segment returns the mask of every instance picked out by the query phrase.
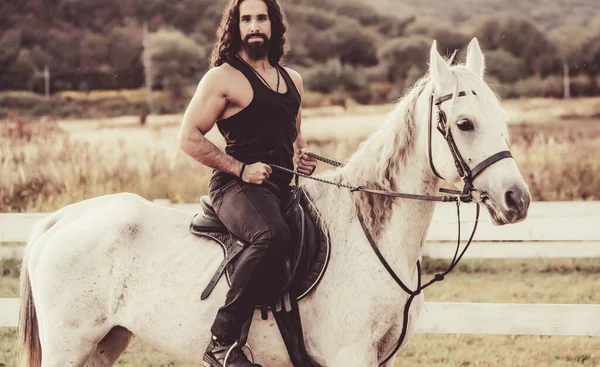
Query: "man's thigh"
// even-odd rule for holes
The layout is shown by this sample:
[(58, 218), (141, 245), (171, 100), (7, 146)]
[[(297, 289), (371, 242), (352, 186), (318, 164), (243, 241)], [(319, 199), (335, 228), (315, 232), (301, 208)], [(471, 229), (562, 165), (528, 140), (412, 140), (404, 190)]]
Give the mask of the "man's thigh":
[(260, 237), (273, 235), (275, 232), (287, 227), (281, 212), (281, 201), (271, 190), (262, 185), (249, 184), (235, 178), (235, 182), (226, 186), (224, 190), (220, 191), (219, 206), (217, 210), (217, 214), (226, 227), (235, 235), (243, 240), (253, 243)]

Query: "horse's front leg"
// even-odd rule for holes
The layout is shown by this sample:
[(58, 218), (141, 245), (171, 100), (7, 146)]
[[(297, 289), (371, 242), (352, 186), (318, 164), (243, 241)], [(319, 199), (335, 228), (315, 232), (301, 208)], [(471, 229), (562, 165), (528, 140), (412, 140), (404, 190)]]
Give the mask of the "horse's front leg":
[(357, 343), (345, 346), (338, 351), (333, 357), (327, 360), (326, 367), (377, 367), (378, 365), (376, 349), (371, 344), (368, 348), (362, 343)]

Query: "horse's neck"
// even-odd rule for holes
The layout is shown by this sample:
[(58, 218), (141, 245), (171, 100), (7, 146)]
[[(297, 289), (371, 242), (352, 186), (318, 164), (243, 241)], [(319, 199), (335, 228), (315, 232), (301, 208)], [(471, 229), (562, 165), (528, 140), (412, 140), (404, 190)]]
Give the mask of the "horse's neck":
[[(344, 168), (323, 176), (338, 182), (406, 193), (434, 195), (439, 187), (439, 181), (430, 170), (426, 155), (427, 143), (427, 120), (423, 121), (424, 113), (409, 112), (416, 122), (411, 125), (406, 123), (404, 114), (395, 111), (384, 123), (361, 147)], [(422, 246), (435, 206), (433, 202), (384, 197), (373, 195), (369, 198), (364, 197), (357, 201), (359, 193), (341, 195), (338, 187), (320, 187), (319, 191), (322, 199), (318, 200), (328, 226), (339, 235), (347, 234), (350, 225), (357, 223), (356, 211), (366, 207), (375, 208), (375, 212), (366, 212), (374, 215), (381, 226), (374, 229), (378, 247), (389, 263), (396, 269), (414, 266), (421, 255)], [(365, 246), (364, 241), (355, 241), (345, 240), (346, 244), (354, 243), (358, 246)]]
[[(408, 266), (413, 268), (421, 255), (422, 247), (435, 206), (435, 202), (401, 198), (392, 199), (391, 210), (388, 221), (384, 224), (378, 237), (377, 246), (390, 264), (396, 264), (395, 270), (405, 265), (401, 262), (406, 261)], [(390, 175), (395, 175), (395, 186), (388, 189), (401, 193), (434, 195), (439, 187), (439, 181), (433, 177), (426, 162), (419, 155), (426, 151), (424, 147), (419, 147), (418, 143), (406, 157), (402, 165), (398, 167), (396, 172), (390, 172)]]

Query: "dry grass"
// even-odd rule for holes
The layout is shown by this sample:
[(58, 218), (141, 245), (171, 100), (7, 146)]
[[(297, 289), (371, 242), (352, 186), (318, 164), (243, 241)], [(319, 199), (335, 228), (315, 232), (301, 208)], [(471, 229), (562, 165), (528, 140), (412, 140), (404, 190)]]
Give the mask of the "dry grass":
[[(168, 198), (175, 202), (196, 202), (199, 195), (205, 193), (211, 171), (177, 150), (176, 141), (180, 116), (150, 117), (147, 127), (138, 127), (135, 117), (74, 122), (28, 121), (14, 116), (3, 124), (0, 142), (0, 211), (49, 211), (82, 199), (115, 192), (135, 192), (149, 199)], [(534, 200), (600, 199), (600, 161), (595, 158), (600, 146), (600, 121), (589, 117), (600, 110), (599, 100), (591, 99), (580, 102), (585, 106), (577, 108), (571, 101), (564, 106), (545, 110), (540, 101), (521, 101), (525, 115), (532, 107), (553, 119), (544, 124), (524, 118), (511, 120), (512, 152), (531, 189)], [(390, 106), (357, 108), (352, 114), (335, 115), (339, 112), (309, 110), (303, 128), (312, 150), (341, 161), (346, 160), (369, 133), (378, 127)], [(223, 142), (214, 128), (210, 136), (221, 147)], [(506, 110), (517, 108), (509, 104)], [(317, 114), (329, 115), (320, 118)]]
[[(137, 117), (77, 121), (29, 121), (13, 116), (2, 124), (0, 143), (0, 211), (50, 211), (79, 200), (104, 194), (127, 191), (137, 193), (149, 199), (168, 198), (176, 202), (194, 202), (206, 191), (210, 170), (180, 153), (175, 146), (180, 116), (151, 116), (146, 127), (138, 127)], [(505, 103), (511, 124), (512, 152), (531, 189), (534, 200), (600, 199), (600, 162), (597, 158), (600, 145), (600, 98), (570, 101), (536, 100), (509, 101)], [(469, 261), (443, 283), (433, 287), (425, 294), (428, 301), (600, 303), (600, 270), (595, 262), (586, 260), (494, 261)], [(522, 336), (417, 335), (402, 353), (402, 362), (396, 365), (449, 366), (599, 366), (600, 339), (589, 338)], [(378, 126), (390, 106), (354, 108), (349, 115), (338, 108), (305, 111), (304, 128), (311, 150), (342, 161), (348, 158), (364, 138)], [(135, 340), (118, 366), (184, 366)], [(16, 263), (0, 263), (0, 297), (17, 297)], [(0, 334), (0, 365), (14, 366), (15, 330), (1, 329)], [(209, 137), (222, 147), (223, 141), (213, 131)], [(429, 274), (436, 266), (437, 262), (429, 262)]]
[[(600, 267), (595, 259), (553, 259), (525, 260), (465, 260), (446, 280), (429, 288), (425, 295), (427, 301), (528, 303), (600, 303)], [(395, 366), (514, 366), (600, 366), (600, 338), (580, 337), (517, 336), (417, 334), (404, 350), (400, 352), (401, 360)], [(154, 350), (138, 340), (135, 340), (117, 365), (131, 367), (164, 366), (190, 367)], [(0, 329), (0, 363), (4, 362), (6, 366), (14, 366), (14, 360), (16, 333), (14, 329)], [(17, 297), (16, 285), (18, 270), (15, 262), (0, 263), (0, 268), (8, 274), (0, 284), (0, 297)], [(425, 269), (427, 279), (447, 262), (442, 261), (426, 261)]]

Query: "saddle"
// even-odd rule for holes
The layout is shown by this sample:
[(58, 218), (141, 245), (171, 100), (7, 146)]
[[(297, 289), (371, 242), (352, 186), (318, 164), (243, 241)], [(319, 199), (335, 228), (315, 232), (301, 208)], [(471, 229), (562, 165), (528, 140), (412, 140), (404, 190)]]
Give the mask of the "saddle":
[[(261, 308), (262, 320), (268, 319), (268, 309), (270, 309), (277, 323), (291, 360), (294, 366), (311, 367), (319, 366), (309, 356), (305, 346), (301, 321), (298, 309), (298, 302), (309, 294), (318, 284), (326, 270), (331, 250), (328, 233), (324, 232), (318, 224), (316, 211), (309, 203), (307, 195), (303, 189), (297, 186), (289, 186), (288, 201), (282, 207), (282, 214), (290, 230), (293, 241), (289, 248), (281, 274), (275, 274), (272, 279), (279, 279), (276, 293), (269, 296), (264, 303), (255, 305)], [(195, 215), (190, 226), (190, 232), (198, 236), (211, 238), (222, 246), (224, 259), (201, 295), (202, 300), (207, 298), (224, 274), (229, 286), (231, 283), (230, 279), (238, 263), (244, 259), (244, 251), (250, 244), (232, 234), (218, 218), (208, 196), (202, 196), (200, 201), (202, 212)]]

